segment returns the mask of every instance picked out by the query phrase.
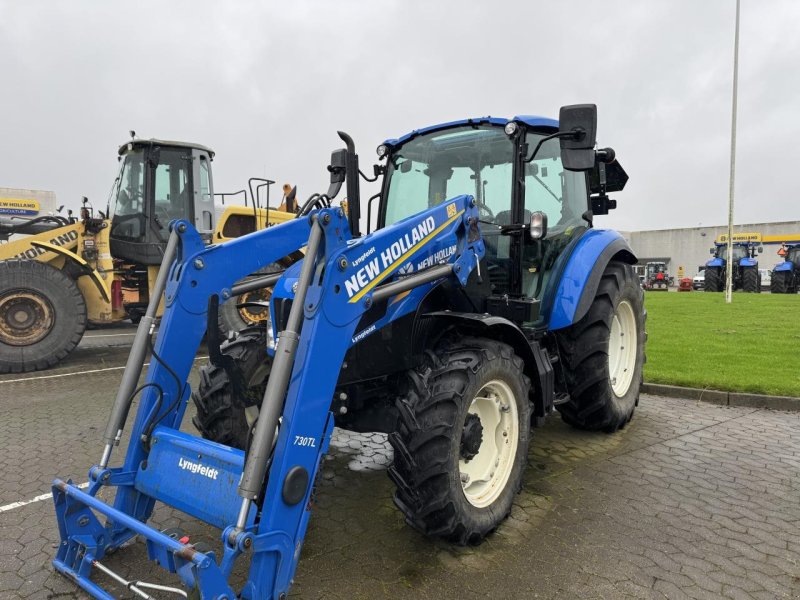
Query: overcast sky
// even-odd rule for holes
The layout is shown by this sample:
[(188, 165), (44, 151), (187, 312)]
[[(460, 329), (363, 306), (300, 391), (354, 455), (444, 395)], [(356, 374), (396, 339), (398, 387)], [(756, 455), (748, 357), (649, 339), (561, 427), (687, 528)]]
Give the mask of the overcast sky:
[[(301, 198), (326, 189), (329, 153), (340, 144), (335, 132), (339, 128), (353, 135), (364, 168), (375, 160), (375, 147), (384, 139), (442, 121), (485, 115), (537, 114), (557, 117), (560, 105), (587, 102), (598, 104), (598, 143), (614, 147), (631, 178), (625, 191), (616, 195), (620, 205), (601, 225), (630, 230), (720, 224), (727, 221), (734, 18), (735, 0), (451, 2), (412, 1), (248, 2), (49, 2), (0, 0), (0, 186), (55, 190), (59, 202), (75, 207), (84, 194), (102, 207), (117, 170), (116, 149), (134, 128), (139, 136), (196, 141), (215, 149), (214, 175), (216, 191), (240, 190), (251, 175), (296, 183)], [(736, 200), (736, 223), (800, 219), (796, 172), (800, 166), (800, 1), (742, 0)]]

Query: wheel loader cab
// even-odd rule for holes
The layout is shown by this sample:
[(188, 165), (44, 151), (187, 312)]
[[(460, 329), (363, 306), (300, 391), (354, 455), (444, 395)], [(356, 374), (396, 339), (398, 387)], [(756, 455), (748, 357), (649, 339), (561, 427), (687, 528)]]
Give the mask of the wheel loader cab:
[(110, 239), (112, 253), (115, 257), (145, 265), (160, 265), (169, 234), (169, 222), (178, 219), (188, 220), (205, 236), (209, 237), (214, 226), (213, 192), (210, 163), (214, 155), (213, 151), (202, 146), (157, 140), (134, 140), (119, 148), (121, 166), (112, 194)]
[[(582, 217), (588, 208), (587, 171), (570, 171), (564, 167), (558, 138), (544, 139), (558, 132), (558, 123), (554, 120), (535, 117), (517, 117), (511, 121), (490, 118), (458, 122), (415, 132), (397, 140), (389, 140), (378, 150), (387, 156), (387, 164), (377, 226), (383, 227), (461, 194), (473, 195), (481, 215), (481, 231), (486, 244), (485, 263), (492, 294), (521, 300), (542, 298), (556, 260), (570, 243), (580, 237), (591, 224)], [(533, 239), (528, 233), (532, 214), (538, 212), (546, 216), (547, 230), (540, 239)], [(525, 309), (526, 317), (514, 321), (535, 320), (535, 315)]]

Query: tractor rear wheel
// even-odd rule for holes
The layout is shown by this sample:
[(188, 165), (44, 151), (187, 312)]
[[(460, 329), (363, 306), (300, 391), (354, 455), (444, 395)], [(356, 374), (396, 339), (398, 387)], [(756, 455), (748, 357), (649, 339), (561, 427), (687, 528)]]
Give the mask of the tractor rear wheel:
[(771, 277), (770, 288), (770, 292), (774, 294), (784, 294), (789, 293), (789, 282), (791, 273), (787, 271), (781, 271), (779, 272), (773, 272)]
[(639, 397), (645, 353), (646, 334), (645, 329), (646, 314), (643, 303), (643, 294), (629, 265), (613, 261), (604, 270), (595, 298), (586, 315), (572, 326), (556, 333), (570, 400), (557, 406), (565, 422), (579, 429), (613, 432), (622, 427), (631, 419)]
[(760, 292), (760, 285), (758, 269), (755, 267), (747, 267), (742, 269), (742, 288), (744, 292), (755, 293)]
[(712, 292), (720, 292), (723, 290), (722, 275), (722, 269), (718, 267), (707, 267), (705, 273), (705, 291)]
[(79, 343), (87, 326), (87, 313), (84, 299), (75, 281), (59, 269), (42, 262), (12, 259), (0, 262), (0, 373), (14, 373), (34, 371), (51, 367), (67, 356)]
[(248, 419), (248, 408), (260, 406), (266, 386), (272, 360), (266, 353), (267, 338), (266, 329), (263, 325), (254, 325), (241, 330), (230, 340), (223, 343), (220, 352), (234, 361), (237, 377), (242, 382), (243, 394), (237, 394), (227, 372), (222, 368), (210, 363), (200, 369), (200, 386), (192, 395), (197, 411), (192, 421), (204, 438), (240, 449), (246, 449), (256, 413)]
[(492, 340), (477, 338), (459, 338), (442, 343), (431, 356), (430, 364), (409, 372), (409, 392), (396, 402), (401, 417), (398, 430), (388, 436), (394, 451), (394, 462), (388, 473), (396, 485), (395, 503), (404, 514), (407, 522), (423, 534), (440, 537), (459, 544), (477, 544), (493, 531), (510, 513), (514, 497), (521, 488), (529, 443), (531, 410), (529, 398), (530, 380), (523, 373), (523, 362), (508, 345)]

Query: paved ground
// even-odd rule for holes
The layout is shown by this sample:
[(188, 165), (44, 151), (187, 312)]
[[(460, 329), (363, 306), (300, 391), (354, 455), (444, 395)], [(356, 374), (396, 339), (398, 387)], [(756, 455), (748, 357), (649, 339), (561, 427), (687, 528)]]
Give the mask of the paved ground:
[[(629, 428), (613, 436), (572, 431), (555, 417), (534, 435), (525, 482), (510, 519), (484, 544), (475, 548), (457, 548), (423, 538), (406, 526), (391, 501), (392, 487), (384, 471), (392, 456), (383, 436), (357, 436), (338, 431), (326, 464), (292, 596), (305, 599), (386, 598), (800, 598), (800, 414), (728, 407), (645, 396)], [(131, 329), (94, 331), (68, 363), (45, 373), (0, 377), (0, 599), (84, 598), (71, 583), (53, 573), (49, 563), (57, 537), (50, 499), (10, 508), (14, 504), (49, 492), (49, 483), (56, 475), (84, 481), (87, 468), (100, 457), (100, 437), (127, 352)], [(144, 546), (138, 542), (109, 558), (109, 565), (132, 577), (170, 582), (144, 560)], [(160, 506), (153, 521), (161, 527), (180, 525), (196, 540), (217, 541), (217, 531)]]

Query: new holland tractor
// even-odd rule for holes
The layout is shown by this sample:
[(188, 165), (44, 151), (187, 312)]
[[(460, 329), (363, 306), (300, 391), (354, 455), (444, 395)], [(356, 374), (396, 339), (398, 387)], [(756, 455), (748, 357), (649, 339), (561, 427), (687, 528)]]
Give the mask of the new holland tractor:
[[(733, 261), (732, 282), (734, 291), (738, 290), (754, 293), (761, 293), (761, 278), (759, 272), (757, 254), (763, 253), (763, 247), (760, 243), (752, 242), (739, 242), (733, 241)], [(728, 247), (726, 243), (717, 243), (709, 250), (713, 258), (706, 263), (705, 274), (705, 292), (723, 292), (726, 284), (726, 268), (728, 257)]]
[[(340, 132), (348, 148), (333, 152), (329, 193), (312, 196), (296, 219), (211, 247), (187, 220), (172, 221), (163, 269), (137, 333), (107, 426), (99, 463), (90, 469), (88, 491), (58, 479), (52, 488), (61, 538), (54, 567), (97, 598), (111, 597), (92, 576), (98, 572), (143, 598), (154, 583), (128, 580), (114, 571), (104, 557), (137, 535), (146, 542), (148, 557), (176, 576), (174, 585), (158, 587), (202, 599), (285, 599), (298, 562), (312, 508), (315, 483), (334, 425), (353, 430), (387, 432), (395, 455), (389, 474), (396, 487), (395, 502), (412, 528), (460, 544), (477, 544), (502, 524), (522, 483), (532, 429), (556, 409), (575, 428), (613, 432), (627, 425), (638, 402), (646, 338), (643, 293), (631, 265), (637, 260), (618, 232), (592, 228), (593, 217), (616, 206), (606, 193), (622, 189), (628, 177), (609, 149), (595, 149), (596, 107), (581, 105), (561, 108), (560, 121), (533, 116), (467, 119), (420, 129), (380, 145), (374, 172), (382, 178), (374, 231), (362, 233), (358, 159), (351, 138)], [(211, 364), (202, 369), (200, 386), (192, 393), (187, 380), (203, 334), (215, 320), (222, 301), (245, 290), (273, 287), (269, 326), (255, 326), (222, 343), (208, 339)], [(217, 547), (194, 543), (178, 530), (161, 532), (146, 524), (157, 500), (222, 530)], [(303, 246), (305, 257), (282, 272), (236, 282)], [(125, 455), (117, 466), (111, 466), (133, 399), (140, 399)], [(236, 560), (247, 553), (247, 582), (235, 590), (229, 580)], [(203, 439), (180, 427), (191, 396)], [(158, 297), (163, 290), (166, 307), (154, 345), (151, 339)], [(330, 202), (346, 183), (349, 213)], [(137, 387), (146, 349), (154, 348), (144, 384)]]
[(791, 245), (786, 245), (782, 247), (784, 261), (776, 265), (771, 272), (770, 293), (797, 293), (800, 288), (800, 244), (795, 244)]
[[(207, 243), (216, 243), (294, 218), (293, 192), (286, 194), (292, 210), (276, 210), (259, 206), (259, 188), (275, 182), (251, 179), (252, 208), (245, 205), (215, 206), (211, 166), (214, 152), (203, 146), (181, 142), (133, 139), (119, 147), (120, 168), (105, 212), (93, 210), (85, 200), (78, 220), (49, 215), (34, 219), (0, 218), (0, 373), (33, 371), (52, 367), (69, 354), (80, 341), (88, 324), (100, 326), (128, 319), (138, 322), (148, 305), (169, 236), (168, 225), (174, 219), (185, 219), (198, 229)], [(268, 299), (268, 292), (259, 289), (225, 304), (220, 312), (219, 326), (226, 334), (266, 318), (266, 309), (258, 304)], [(290, 265), (291, 256), (283, 261)]]

